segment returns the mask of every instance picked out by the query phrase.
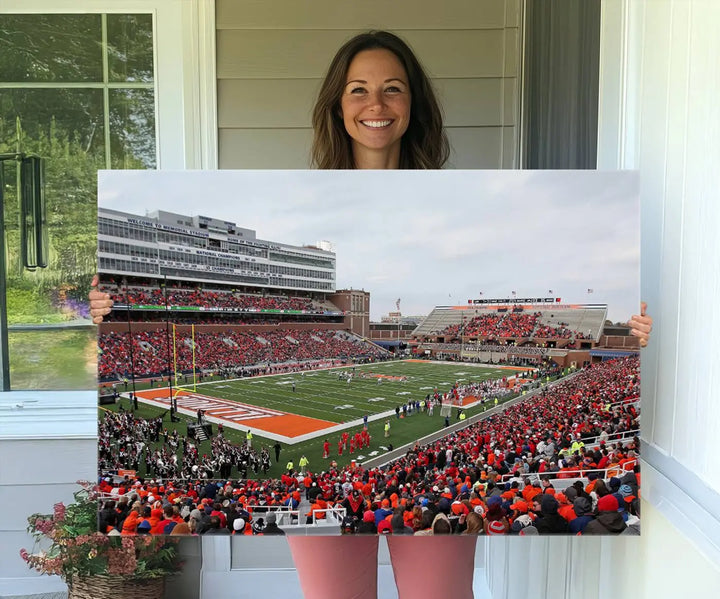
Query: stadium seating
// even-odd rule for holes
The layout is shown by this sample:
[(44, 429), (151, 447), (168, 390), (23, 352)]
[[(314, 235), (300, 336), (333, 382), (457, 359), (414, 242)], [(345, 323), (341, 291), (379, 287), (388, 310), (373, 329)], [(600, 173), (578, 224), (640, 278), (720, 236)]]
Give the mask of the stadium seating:
[[(508, 534), (515, 520), (523, 526), (513, 526), (515, 532), (533, 524), (544, 533), (555, 509), (567, 522), (557, 521), (565, 533), (576, 517), (570, 497), (587, 498), (584, 526), (605, 510), (616, 525), (612, 534), (640, 525), (636, 510), (639, 493), (638, 437), (639, 358), (635, 356), (592, 365), (573, 377), (485, 419), (423, 446), (416, 443), (403, 457), (381, 467), (364, 468), (354, 465), (338, 468), (330, 464), (322, 473), (307, 476), (321, 498), (309, 510), (342, 507), (348, 517), (373, 511), (373, 521), (401, 513), (405, 525), (416, 531), (423, 529), (421, 505), (446, 514), (455, 532), (462, 531), (470, 511), (480, 515), (480, 524), (504, 520), (505, 526), (497, 534)], [(256, 518), (279, 506), (299, 507), (303, 494), (309, 497), (309, 487), (300, 473), (293, 471), (271, 480), (257, 475), (260, 465), (269, 459), (268, 455), (215, 438), (211, 454), (201, 458), (191, 444), (184, 448), (182, 463), (174, 465), (172, 449), (178, 445), (177, 435), (166, 435), (162, 448), (146, 458), (155, 477), (169, 471), (184, 471), (182, 479), (174, 482), (150, 480), (114, 482), (103, 470), (99, 489), (115, 499), (109, 507), (127, 515), (135, 498), (142, 504), (160, 499), (188, 508), (184, 517), (188, 522), (195, 507), (219, 510), (225, 500), (230, 531), (232, 514), (243, 512), (245, 518)], [(162, 421), (137, 419), (127, 413), (106, 415), (100, 429), (100, 464), (106, 471), (138, 466), (137, 439), (160, 441)], [(235, 480), (229, 473), (215, 484), (212, 475), (238, 455), (252, 465), (256, 475)], [(343, 531), (350, 534), (358, 528), (351, 517)], [(127, 440), (125, 448), (112, 441), (121, 438)], [(348, 498), (357, 492), (357, 501)], [(553, 494), (554, 500), (542, 499)]]
[(598, 339), (604, 325), (607, 314), (606, 307), (555, 307), (551, 309), (533, 308), (533, 312), (527, 311), (516, 312), (511, 310), (500, 313), (497, 309), (477, 308), (458, 309), (443, 307), (436, 307), (413, 332), (413, 338), (443, 337), (447, 341), (458, 338), (462, 334), (465, 338), (496, 339), (528, 339), (541, 341), (552, 340), (565, 340)]
[(176, 287), (167, 287), (165, 291), (159, 287), (147, 286), (134, 286), (119, 288), (115, 285), (105, 284), (100, 289), (110, 294), (116, 306), (154, 306), (185, 307), (201, 307), (206, 309), (243, 311), (282, 310), (302, 311), (312, 313), (322, 313), (326, 311), (339, 311), (328, 300), (316, 301), (309, 298), (237, 293), (226, 289), (188, 289)]
[[(264, 363), (279, 363), (327, 358), (350, 358), (364, 356), (380, 356), (387, 353), (378, 347), (344, 331), (318, 329), (298, 331), (288, 330), (265, 331), (261, 333), (229, 331), (222, 333), (195, 333), (195, 369), (201, 371), (216, 371)], [(101, 334), (98, 340), (100, 351), (98, 366), (99, 379), (103, 380), (128, 376), (133, 372), (136, 377), (155, 376), (173, 371), (189, 371), (193, 369), (193, 343), (190, 333), (180, 333), (175, 336), (174, 352), (172, 337), (165, 329), (151, 331), (133, 332), (132, 353), (129, 343), (128, 333), (109, 332)]]

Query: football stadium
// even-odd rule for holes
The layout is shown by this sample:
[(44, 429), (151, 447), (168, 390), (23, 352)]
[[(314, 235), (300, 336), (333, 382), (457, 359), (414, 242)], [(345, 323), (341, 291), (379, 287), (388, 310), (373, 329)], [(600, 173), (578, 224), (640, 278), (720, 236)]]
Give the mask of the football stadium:
[(282, 528), (317, 527), (325, 534), (392, 531), (396, 524), (414, 531), (430, 528), (437, 513), (445, 514), (455, 532), (474, 527), (487, 534), (518, 533), (529, 526), (542, 533), (612, 534), (638, 530), (639, 368), (637, 340), (609, 322), (607, 305), (566, 303), (557, 297), (471, 299), (461, 305), (436, 306), (409, 333), (382, 340), (368, 315), (373, 289), (336, 289), (336, 256), (327, 242), (301, 246), (259, 239), (254, 231), (224, 220), (159, 211), (142, 216), (99, 208), (99, 288), (112, 296), (115, 307), (99, 330), (99, 476), (107, 504), (101, 513), (101, 528), (134, 533), (145, 518), (154, 534), (165, 534), (182, 521), (200, 533), (219, 527), (240, 534), (261, 533), (269, 510)]

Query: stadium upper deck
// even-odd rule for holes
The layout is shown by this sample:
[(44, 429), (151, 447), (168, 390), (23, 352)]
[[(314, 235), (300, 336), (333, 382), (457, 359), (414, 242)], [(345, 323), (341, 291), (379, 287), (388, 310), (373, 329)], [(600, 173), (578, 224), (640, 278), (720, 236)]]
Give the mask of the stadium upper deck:
[(172, 309), (198, 310), (213, 312), (278, 313), (326, 315), (342, 315), (341, 311), (324, 296), (314, 297), (249, 293), (243, 293), (233, 288), (218, 286), (212, 289), (204, 288), (186, 288), (173, 286), (176, 281), (168, 281), (167, 285), (148, 284), (148, 281), (138, 281), (122, 285), (103, 281), (100, 288), (111, 296), (115, 309), (124, 309), (129, 307), (146, 311)]
[(201, 216), (187, 216), (161, 211), (157, 211), (141, 216), (108, 209), (98, 208), (98, 266), (101, 275), (140, 276), (155, 279), (169, 278), (179, 281), (233, 285), (282, 291), (293, 290), (309, 292), (331, 293), (335, 291), (336, 275), (336, 261), (334, 252), (314, 247), (299, 246), (257, 239), (255, 231), (239, 227), (234, 223)]
[(520, 304), (511, 303), (481, 306), (437, 306), (413, 332), (413, 338), (427, 340), (443, 337), (445, 341), (460, 338), (461, 332), (464, 337), (483, 339), (493, 338), (525, 339), (549, 339), (566, 338), (598, 340), (607, 316), (607, 305), (579, 304)]

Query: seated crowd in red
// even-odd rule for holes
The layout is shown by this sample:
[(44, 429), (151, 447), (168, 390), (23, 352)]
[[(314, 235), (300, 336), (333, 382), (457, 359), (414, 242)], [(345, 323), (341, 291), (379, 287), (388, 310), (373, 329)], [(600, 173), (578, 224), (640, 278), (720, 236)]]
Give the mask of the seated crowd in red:
[[(414, 446), (406, 455), (386, 466), (366, 469), (359, 465), (340, 468), (332, 461), (328, 470), (315, 474), (290, 471), (278, 479), (232, 481), (226, 469), (221, 483), (202, 479), (218, 471), (205, 471), (178, 482), (126, 481), (113, 485), (108, 478), (101, 480), (101, 491), (122, 498), (101, 511), (101, 530), (124, 534), (139, 534), (140, 526), (162, 534), (186, 522), (190, 532), (213, 534), (248, 534), (262, 532), (270, 506), (299, 508), (303, 492), (312, 505), (300, 515), (322, 517), (321, 510), (336, 505), (344, 507), (347, 515), (342, 527), (345, 533), (390, 534), (637, 534), (639, 530), (639, 443), (635, 435), (638, 428), (639, 364), (637, 356), (592, 365), (569, 380), (563, 381), (524, 401), (425, 446)], [(213, 460), (225, 461), (232, 446), (228, 443), (213, 444)], [(563, 486), (561, 480), (586, 475), (587, 479)], [(615, 441), (610, 437), (626, 432), (625, 442)]]
[(169, 287), (165, 290), (155, 287), (123, 287), (119, 289), (114, 286), (103, 285), (100, 289), (110, 294), (113, 301), (116, 305), (147, 306), (178, 306), (185, 307), (189, 306), (235, 310), (255, 311), (264, 310), (294, 310), (324, 313), (324, 308), (309, 298), (276, 296), (253, 294), (245, 294), (228, 290), (194, 288), (188, 289)]
[(180, 333), (175, 336), (175, 354), (172, 345), (172, 335), (163, 329), (151, 332), (133, 332), (132, 337), (132, 353), (129, 344), (129, 334), (113, 332), (101, 334), (98, 339), (100, 350), (98, 362), (98, 374), (101, 379), (130, 376), (133, 371), (135, 376), (154, 376), (172, 369), (175, 362), (177, 371), (192, 371), (194, 362), (197, 371), (216, 371), (263, 363), (277, 363), (315, 359), (368, 356), (379, 357), (386, 353), (374, 345), (346, 333), (328, 329), (264, 331), (257, 333), (231, 331), (220, 333), (195, 333), (196, 350), (194, 357), (191, 333)]
[(544, 339), (584, 339), (588, 337), (581, 332), (570, 329), (565, 323), (558, 326), (543, 325), (539, 324), (539, 320), (542, 316), (542, 312), (536, 312), (531, 314), (523, 312), (507, 312), (502, 314), (494, 313), (482, 314), (471, 319), (464, 327), (460, 324), (452, 324), (437, 334), (447, 337), (456, 337), (461, 334), (466, 337), (493, 338), (521, 338)]

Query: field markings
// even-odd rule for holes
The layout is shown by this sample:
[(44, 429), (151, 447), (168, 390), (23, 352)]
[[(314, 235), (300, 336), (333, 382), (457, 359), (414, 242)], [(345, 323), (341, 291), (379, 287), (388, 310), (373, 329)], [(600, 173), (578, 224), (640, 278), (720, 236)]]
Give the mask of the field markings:
[[(280, 411), (229, 400), (220, 399), (192, 392), (180, 391), (176, 394), (178, 412), (191, 417), (195, 417), (198, 409), (204, 410), (207, 421), (218, 423), (222, 422), (224, 426), (241, 430), (249, 430), (274, 438), (282, 437), (288, 441), (294, 438), (334, 428), (337, 423), (294, 414), (288, 414)], [(138, 400), (162, 408), (170, 408), (170, 395), (167, 389), (137, 391)]]
[[(343, 378), (338, 379), (338, 372), (349, 372), (352, 367), (327, 369), (327, 377), (319, 371), (301, 373), (279, 373), (252, 379), (243, 378), (203, 383), (205, 392), (219, 395), (217, 398), (205, 396), (208, 401), (229, 402), (232, 406), (242, 405), (257, 411), (273, 412), (283, 415), (250, 419), (251, 429), (261, 431), (263, 436), (288, 442), (294, 444), (361, 425), (364, 414), (372, 421), (395, 415), (395, 408), (407, 400), (394, 395), (399, 394), (423, 400), (427, 391), (437, 389), (442, 393), (450, 392), (451, 385), (448, 380), (455, 380), (456, 364), (429, 364), (424, 360), (422, 366), (409, 365), (404, 362), (357, 366), (350, 383)], [(470, 379), (479, 382), (491, 378), (499, 378), (506, 374), (495, 367), (476, 368), (473, 364), (468, 375), (477, 374)], [(245, 425), (234, 426), (226, 422), (225, 417), (234, 414), (231, 408), (219, 406), (215, 417), (208, 414), (209, 420), (216, 419), (233, 428), (249, 428)], [(322, 427), (310, 433), (297, 424), (308, 420), (322, 423)], [(477, 402), (477, 398), (468, 396), (461, 401), (464, 407)], [(273, 432), (266, 428), (275, 419), (277, 424), (271, 430), (283, 429), (283, 433)], [(377, 372), (380, 368), (393, 370), (385, 375)], [(296, 382), (296, 392), (292, 392), (287, 385)], [(378, 397), (377, 392), (382, 389), (387, 395)], [(384, 380), (382, 385), (377, 384), (378, 377)], [(282, 417), (286, 422), (276, 421)], [(358, 371), (365, 373), (362, 378)]]

